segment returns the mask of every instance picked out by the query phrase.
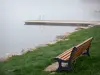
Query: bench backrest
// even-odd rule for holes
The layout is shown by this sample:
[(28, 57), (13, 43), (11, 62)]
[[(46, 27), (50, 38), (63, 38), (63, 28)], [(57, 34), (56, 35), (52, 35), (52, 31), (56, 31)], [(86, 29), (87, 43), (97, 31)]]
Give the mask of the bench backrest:
[(74, 60), (84, 52), (90, 47), (91, 43), (91, 42), (93, 38), (92, 37), (86, 40), (80, 44), (74, 47), (72, 51), (71, 58), (73, 60)]

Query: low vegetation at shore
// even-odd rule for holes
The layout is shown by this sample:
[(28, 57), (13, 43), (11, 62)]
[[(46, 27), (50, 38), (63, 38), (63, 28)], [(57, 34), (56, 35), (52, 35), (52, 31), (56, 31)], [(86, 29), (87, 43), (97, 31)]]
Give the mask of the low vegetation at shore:
[[(30, 51), (22, 55), (17, 56), (17, 55), (12, 57), (5, 61), (1, 62), (0, 63), (0, 75), (100, 75), (100, 49), (99, 51), (100, 47), (100, 26), (94, 26), (96, 27), (92, 27), (88, 29), (83, 29), (75, 32), (68, 36), (69, 37), (65, 38), (70, 40), (63, 40), (56, 42), (58, 43), (47, 45), (49, 46), (39, 47), (33, 51)], [(86, 56), (83, 56), (77, 59), (76, 61), (77, 62), (73, 64), (73, 70), (68, 72), (69, 71), (59, 72), (45, 72), (44, 70), (46, 67), (54, 62), (56, 62), (52, 59), (64, 51), (70, 48), (71, 47), (75, 46), (85, 40), (89, 38), (90, 37), (94, 37), (90, 50), (90, 55), (91, 55), (90, 57)]]

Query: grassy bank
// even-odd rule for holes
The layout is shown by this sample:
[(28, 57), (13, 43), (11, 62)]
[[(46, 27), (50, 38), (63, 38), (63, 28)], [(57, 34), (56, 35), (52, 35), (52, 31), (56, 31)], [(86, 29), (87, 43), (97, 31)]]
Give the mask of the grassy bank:
[(88, 29), (81, 30), (73, 33), (68, 37), (66, 38), (70, 40), (68, 40), (57, 42), (57, 43), (53, 45), (49, 45), (45, 47), (41, 47), (36, 49), (35, 51), (26, 53), (20, 56), (14, 56), (8, 60), (4, 62), (0, 62), (0, 75), (51, 75), (51, 72), (45, 72), (43, 71), (45, 67), (46, 67), (52, 63), (54, 62), (53, 57), (54, 57), (61, 53), (67, 49), (80, 43), (84, 40), (92, 36), (93, 38), (94, 36), (90, 50), (91, 57), (90, 55), (90, 57), (86, 56), (80, 57), (73, 66), (73, 70), (69, 72), (65, 72), (57, 73), (57, 72), (53, 75), (100, 75), (100, 49), (99, 51), (100, 47), (100, 27), (98, 26), (99, 27), (95, 27)]

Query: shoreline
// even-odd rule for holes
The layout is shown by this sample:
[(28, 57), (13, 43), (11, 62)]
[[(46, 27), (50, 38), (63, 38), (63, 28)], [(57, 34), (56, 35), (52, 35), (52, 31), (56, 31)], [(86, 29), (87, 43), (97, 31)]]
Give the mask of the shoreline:
[(50, 42), (46, 44), (41, 44), (33, 48), (22, 49), (20, 53), (15, 54), (11, 53), (6, 53), (6, 55), (5, 56), (1, 56), (0, 58), (0, 62), (8, 60), (10, 57), (17, 56), (21, 55), (30, 51), (33, 51), (39, 47), (43, 47), (57, 43), (58, 41), (65, 40), (69, 40), (65, 38), (68, 37), (70, 34), (71, 36), (71, 33), (84, 29), (87, 29), (94, 26), (92, 25), (89, 26), (85, 27), (87, 26), (83, 27), (85, 26), (77, 26), (77, 27), (74, 31), (70, 32), (66, 32), (66, 34), (56, 36), (56, 39), (51, 42)]

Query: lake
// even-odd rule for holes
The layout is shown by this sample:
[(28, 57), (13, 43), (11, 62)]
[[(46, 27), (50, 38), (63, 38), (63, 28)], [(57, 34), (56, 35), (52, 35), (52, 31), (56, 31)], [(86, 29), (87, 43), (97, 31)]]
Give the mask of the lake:
[(1, 41), (0, 44), (0, 57), (2, 56), (6, 56), (10, 54), (17, 54), (21, 52), (23, 50), (21, 49), (33, 48), (39, 45), (40, 44), (45, 44), (47, 43), (55, 40), (56, 36), (60, 35), (64, 35), (66, 32), (70, 32), (74, 31), (76, 27), (68, 26), (51, 26), (35, 25), (24, 25), (24, 23), (19, 25), (15, 24), (16, 25), (12, 24), (11, 25), (8, 23), (9, 24), (8, 26), (4, 25), (2, 27), (0, 30), (1, 37), (0, 40)]

